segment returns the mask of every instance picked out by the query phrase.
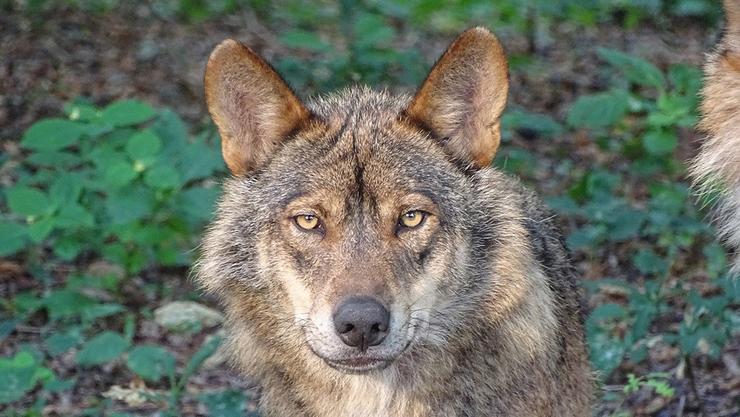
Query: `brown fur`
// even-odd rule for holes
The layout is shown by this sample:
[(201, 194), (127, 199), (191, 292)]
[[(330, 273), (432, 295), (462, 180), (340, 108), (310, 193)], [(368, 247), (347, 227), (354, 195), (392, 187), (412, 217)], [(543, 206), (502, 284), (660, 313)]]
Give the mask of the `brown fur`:
[[(463, 33), (441, 58), (413, 100), (363, 88), (351, 88), (306, 104), (306, 111), (270, 112), (275, 108), (303, 109), (269, 66), (232, 40), (217, 48), (205, 75), (209, 108), (224, 138), (224, 157), (235, 176), (226, 183), (216, 219), (205, 236), (197, 277), (201, 285), (222, 298), (227, 315), (229, 344), (235, 363), (262, 385), (261, 409), (267, 417), (589, 416), (593, 385), (587, 358), (577, 284), (559, 232), (539, 200), (512, 179), (489, 166), (499, 142), (499, 118), (505, 104), (507, 87), (506, 64), (499, 41), (485, 29), (477, 28)], [(331, 314), (346, 296), (368, 295), (388, 306), (391, 318), (388, 335), (382, 343), (363, 352), (342, 344), (331, 325)], [(425, 221), (413, 230), (400, 227), (399, 217), (409, 209), (425, 212)], [(297, 228), (295, 216), (312, 214), (322, 221), (315, 231)], [(246, 120), (266, 120), (265, 126), (279, 126), (265, 143), (264, 130), (239, 125)]]
[[(699, 154), (693, 162), (691, 171), (701, 192), (715, 191), (721, 194), (717, 205), (716, 218), (721, 235), (725, 238), (729, 246), (737, 250), (740, 246), (740, 0), (724, 0), (727, 21), (724, 34), (715, 51), (709, 54), (704, 68), (705, 76), (705, 83), (702, 91), (701, 120), (699, 128), (708, 135)], [(734, 270), (740, 273), (740, 251), (734, 258)]]

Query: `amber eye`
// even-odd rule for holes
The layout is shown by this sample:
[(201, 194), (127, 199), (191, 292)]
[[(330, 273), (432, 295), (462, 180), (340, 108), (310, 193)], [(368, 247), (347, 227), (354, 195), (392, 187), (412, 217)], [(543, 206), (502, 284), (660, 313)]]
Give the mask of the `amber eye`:
[(402, 214), (399, 220), (400, 225), (407, 228), (414, 228), (420, 226), (424, 220), (426, 215), (423, 211), (417, 210), (413, 210)]
[(299, 215), (293, 218), (295, 222), (301, 229), (308, 230), (312, 230), (317, 228), (319, 224), (319, 220), (317, 216), (309, 214), (305, 214), (303, 215)]

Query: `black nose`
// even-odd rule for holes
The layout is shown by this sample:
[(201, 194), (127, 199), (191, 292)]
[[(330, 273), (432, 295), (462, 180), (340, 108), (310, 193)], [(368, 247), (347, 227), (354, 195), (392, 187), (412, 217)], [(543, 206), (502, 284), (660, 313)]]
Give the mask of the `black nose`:
[(333, 319), (336, 331), (341, 339), (346, 345), (359, 348), (363, 353), (370, 346), (375, 346), (381, 343), (387, 335), (390, 313), (381, 303), (370, 297), (350, 297), (341, 303), (334, 313)]

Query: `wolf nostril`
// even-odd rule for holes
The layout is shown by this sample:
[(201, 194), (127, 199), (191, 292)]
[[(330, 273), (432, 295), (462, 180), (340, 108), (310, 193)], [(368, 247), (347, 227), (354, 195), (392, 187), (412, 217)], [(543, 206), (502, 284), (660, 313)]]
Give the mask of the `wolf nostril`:
[(340, 334), (345, 334), (343, 333), (351, 332), (354, 328), (353, 324), (345, 323), (341, 329), (337, 329)]
[(336, 331), (340, 338), (346, 345), (358, 348), (364, 352), (368, 347), (380, 344), (386, 338), (390, 318), (390, 314), (385, 306), (374, 299), (369, 297), (350, 297), (342, 302), (336, 310), (333, 318)]

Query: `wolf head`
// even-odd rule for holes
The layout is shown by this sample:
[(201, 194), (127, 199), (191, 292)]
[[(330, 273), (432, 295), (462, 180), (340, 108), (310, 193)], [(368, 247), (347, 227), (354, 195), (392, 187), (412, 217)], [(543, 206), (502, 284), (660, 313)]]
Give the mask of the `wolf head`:
[(412, 346), (441, 344), (453, 332), (454, 314), (471, 314), (481, 286), (490, 285), (484, 280), (486, 249), (494, 238), (492, 215), (479, 205), (477, 176), (488, 169), (500, 142), (500, 118), (508, 95), (507, 65), (500, 43), (488, 30), (476, 28), (464, 32), (444, 53), (413, 98), (398, 97), (364, 88), (353, 88), (303, 104), (270, 66), (244, 45), (227, 39), (213, 51), (206, 68), (205, 84), (208, 107), (221, 135), (224, 160), (234, 176), (227, 181), (214, 223), (206, 235), (198, 280), (207, 288), (223, 296), (231, 325), (248, 334), (251, 346), (269, 356), (287, 352), (321, 360), (333, 368), (356, 374), (389, 366)]

